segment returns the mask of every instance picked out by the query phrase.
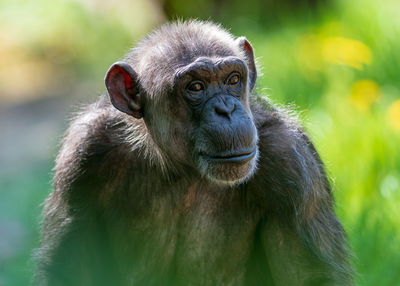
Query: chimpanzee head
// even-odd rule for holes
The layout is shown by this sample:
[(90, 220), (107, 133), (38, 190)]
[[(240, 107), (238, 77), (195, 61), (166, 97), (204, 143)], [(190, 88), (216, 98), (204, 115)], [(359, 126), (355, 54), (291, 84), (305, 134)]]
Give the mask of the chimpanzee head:
[(258, 153), (257, 143), (258, 139), (257, 132), (249, 105), (249, 95), (255, 84), (257, 75), (252, 47), (244, 37), (236, 38), (215, 24), (193, 21), (181, 23), (174, 23), (164, 26), (140, 42), (127, 56), (124, 61), (113, 64), (107, 73), (105, 81), (113, 105), (121, 111), (138, 119), (143, 118), (149, 133), (157, 148), (162, 160), (183, 166), (188, 170), (194, 170), (202, 176), (220, 184), (237, 184), (249, 178), (255, 170)]

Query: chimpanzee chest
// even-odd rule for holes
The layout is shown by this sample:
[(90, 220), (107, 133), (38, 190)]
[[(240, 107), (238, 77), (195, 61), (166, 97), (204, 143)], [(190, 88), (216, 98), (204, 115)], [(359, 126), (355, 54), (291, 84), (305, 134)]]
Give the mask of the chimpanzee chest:
[[(232, 197), (228, 200), (222, 199), (222, 194), (215, 194), (211, 192), (196, 192), (190, 191), (180, 198), (168, 196), (160, 197), (155, 201), (149, 202), (145, 211), (131, 221), (131, 225), (127, 227), (122, 235), (124, 242), (113, 242), (117, 249), (117, 255), (124, 258), (118, 260), (124, 263), (120, 268), (125, 270), (132, 283), (156, 284), (169, 281), (174, 285), (180, 284), (185, 285), (242, 285), (247, 263), (253, 245), (255, 228), (256, 224), (254, 218), (246, 216), (245, 211), (237, 206), (239, 202)], [(119, 249), (117, 245), (124, 245), (124, 249)], [(128, 249), (125, 245), (131, 245)]]

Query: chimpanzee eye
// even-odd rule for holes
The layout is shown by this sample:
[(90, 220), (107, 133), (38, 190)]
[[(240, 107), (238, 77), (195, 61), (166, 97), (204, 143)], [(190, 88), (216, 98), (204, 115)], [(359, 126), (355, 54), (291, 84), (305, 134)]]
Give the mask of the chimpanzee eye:
[(238, 73), (234, 73), (232, 74), (228, 77), (227, 84), (230, 85), (235, 85), (239, 83), (240, 81), (240, 75)]
[(187, 89), (192, 92), (199, 92), (203, 90), (204, 90), (204, 84), (202, 82), (198, 81), (194, 81), (192, 82), (188, 85)]

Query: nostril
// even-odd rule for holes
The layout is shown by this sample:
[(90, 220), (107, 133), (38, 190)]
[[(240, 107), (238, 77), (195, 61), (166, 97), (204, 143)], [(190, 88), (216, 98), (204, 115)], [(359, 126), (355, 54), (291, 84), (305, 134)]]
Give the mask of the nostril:
[(225, 108), (218, 106), (217, 106), (214, 108), (216, 113), (220, 115), (224, 115), (228, 113), (228, 112)]
[(236, 107), (235, 104), (227, 104), (229, 105), (223, 104), (224, 105), (220, 104), (222, 105), (216, 105), (214, 109), (217, 114), (224, 116), (228, 116), (234, 111)]

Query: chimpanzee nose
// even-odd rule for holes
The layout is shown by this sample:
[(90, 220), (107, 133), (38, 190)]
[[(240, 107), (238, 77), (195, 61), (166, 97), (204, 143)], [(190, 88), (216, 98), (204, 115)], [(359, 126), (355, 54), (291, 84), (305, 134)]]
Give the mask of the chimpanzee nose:
[(232, 100), (228, 99), (220, 98), (215, 104), (215, 105), (214, 109), (217, 114), (221, 116), (225, 116), (229, 118), (232, 113), (235, 109), (236, 105), (235, 104)]

